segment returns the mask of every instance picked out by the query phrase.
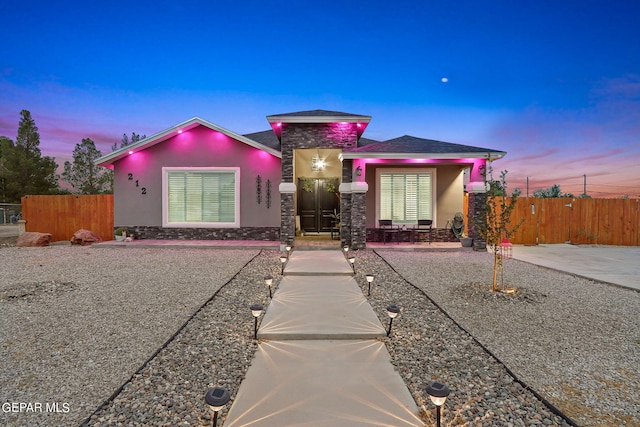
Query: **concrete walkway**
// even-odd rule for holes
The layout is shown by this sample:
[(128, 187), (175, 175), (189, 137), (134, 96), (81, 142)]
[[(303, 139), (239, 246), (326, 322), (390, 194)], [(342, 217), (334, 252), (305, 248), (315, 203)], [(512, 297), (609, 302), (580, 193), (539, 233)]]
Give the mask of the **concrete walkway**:
[(224, 423), (224, 427), (309, 426), (424, 426), (418, 416), (419, 411), (404, 382), (391, 363), (389, 353), (380, 338), (385, 336), (386, 332), (352, 276), (351, 268), (341, 251), (294, 251), (285, 269), (285, 274), (265, 314), (258, 332), (260, 341), (255, 356)]
[(543, 245), (531, 246), (515, 245), (513, 251), (513, 258), (530, 263), (592, 279), (634, 289), (640, 290), (640, 247), (593, 245), (545, 244)]

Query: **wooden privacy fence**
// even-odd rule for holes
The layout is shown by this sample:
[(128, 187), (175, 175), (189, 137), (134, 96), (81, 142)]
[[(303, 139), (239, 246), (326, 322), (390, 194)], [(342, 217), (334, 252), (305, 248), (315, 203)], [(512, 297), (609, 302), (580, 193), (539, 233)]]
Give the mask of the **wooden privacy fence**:
[(23, 218), (26, 222), (26, 231), (49, 233), (53, 234), (52, 241), (70, 240), (74, 233), (80, 229), (86, 229), (92, 231), (104, 240), (112, 240), (114, 223), (113, 195), (31, 195), (22, 197), (22, 204)]
[[(513, 243), (530, 245), (560, 243), (617, 245), (624, 246), (640, 246), (640, 199), (528, 198), (520, 197), (511, 218), (513, 224), (523, 223), (511, 239)], [(80, 229), (88, 229), (97, 234), (104, 240), (112, 240), (114, 222), (113, 195), (61, 195), (51, 196), (38, 195), (22, 197), (23, 219), (27, 221), (26, 231), (46, 232), (53, 235), (52, 241), (70, 240), (74, 232)], [(468, 196), (464, 196), (464, 214), (467, 219)]]
[[(640, 246), (640, 199), (600, 199), (578, 198), (546, 198), (520, 197), (511, 216), (511, 224), (523, 223), (511, 239), (512, 243), (532, 245), (539, 244), (548, 244), (569, 242), (573, 244), (594, 244), (628, 246)], [(467, 205), (467, 200), (465, 195), (465, 210)]]

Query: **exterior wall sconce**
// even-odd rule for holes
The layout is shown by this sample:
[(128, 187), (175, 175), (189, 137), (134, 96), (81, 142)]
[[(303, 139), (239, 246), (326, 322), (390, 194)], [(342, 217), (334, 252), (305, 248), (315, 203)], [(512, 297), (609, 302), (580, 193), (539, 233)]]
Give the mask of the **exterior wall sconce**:
[(272, 298), (272, 295), (271, 286), (273, 282), (273, 277), (270, 275), (268, 275), (264, 277), (264, 280), (265, 284), (268, 288), (269, 292), (269, 298)]
[(362, 168), (361, 166), (357, 166), (356, 171), (355, 169), (356, 175), (357, 177), (358, 175), (358, 177), (362, 175)]
[(427, 394), (429, 395), (431, 400), (436, 406), (436, 417), (437, 427), (441, 427), (441, 406), (445, 403), (447, 396), (451, 393), (448, 387), (440, 382), (434, 381), (427, 386), (426, 389)]
[(217, 417), (218, 413), (230, 400), (230, 394), (225, 388), (221, 387), (217, 387), (208, 390), (205, 396), (205, 401), (209, 406), (214, 414), (213, 417), (212, 426), (216, 427), (217, 423)]
[(287, 264), (288, 257), (285, 255), (281, 255), (279, 259), (280, 259), (281, 265), (281, 274), (284, 275), (284, 270), (286, 262)]
[(399, 306), (395, 305), (389, 305), (387, 308), (387, 313), (390, 319), (389, 325), (387, 333), (387, 337), (389, 337), (391, 332), (392, 325), (393, 319), (397, 317), (400, 312)]
[(254, 317), (254, 339), (257, 339), (257, 324), (259, 316), (261, 315), (263, 310), (263, 306), (260, 304), (252, 304), (250, 307), (251, 312)]
[(370, 297), (371, 283), (372, 283), (374, 279), (374, 275), (372, 274), (366, 274), (366, 279), (368, 283), (368, 294)]

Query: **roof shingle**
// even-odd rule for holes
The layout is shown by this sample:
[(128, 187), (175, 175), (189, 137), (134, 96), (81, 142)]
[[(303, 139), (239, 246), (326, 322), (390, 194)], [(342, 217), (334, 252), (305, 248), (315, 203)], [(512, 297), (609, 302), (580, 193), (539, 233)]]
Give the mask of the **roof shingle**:
[(502, 151), (492, 149), (472, 146), (416, 137), (408, 135), (405, 135), (400, 137), (381, 142), (364, 145), (344, 151), (354, 152), (381, 153), (434, 153), (439, 154), (462, 153), (477, 153), (500, 152)]

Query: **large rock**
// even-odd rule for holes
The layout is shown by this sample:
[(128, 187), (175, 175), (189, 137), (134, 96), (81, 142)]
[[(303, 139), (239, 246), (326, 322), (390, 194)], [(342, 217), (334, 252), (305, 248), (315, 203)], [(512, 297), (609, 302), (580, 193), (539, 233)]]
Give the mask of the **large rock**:
[(71, 239), (71, 244), (78, 244), (83, 246), (98, 242), (102, 242), (102, 239), (96, 234), (89, 230), (81, 229), (76, 231)]
[(19, 236), (17, 241), (16, 246), (21, 247), (38, 247), (49, 246), (52, 238), (52, 234), (48, 233), (32, 232), (25, 232)]

